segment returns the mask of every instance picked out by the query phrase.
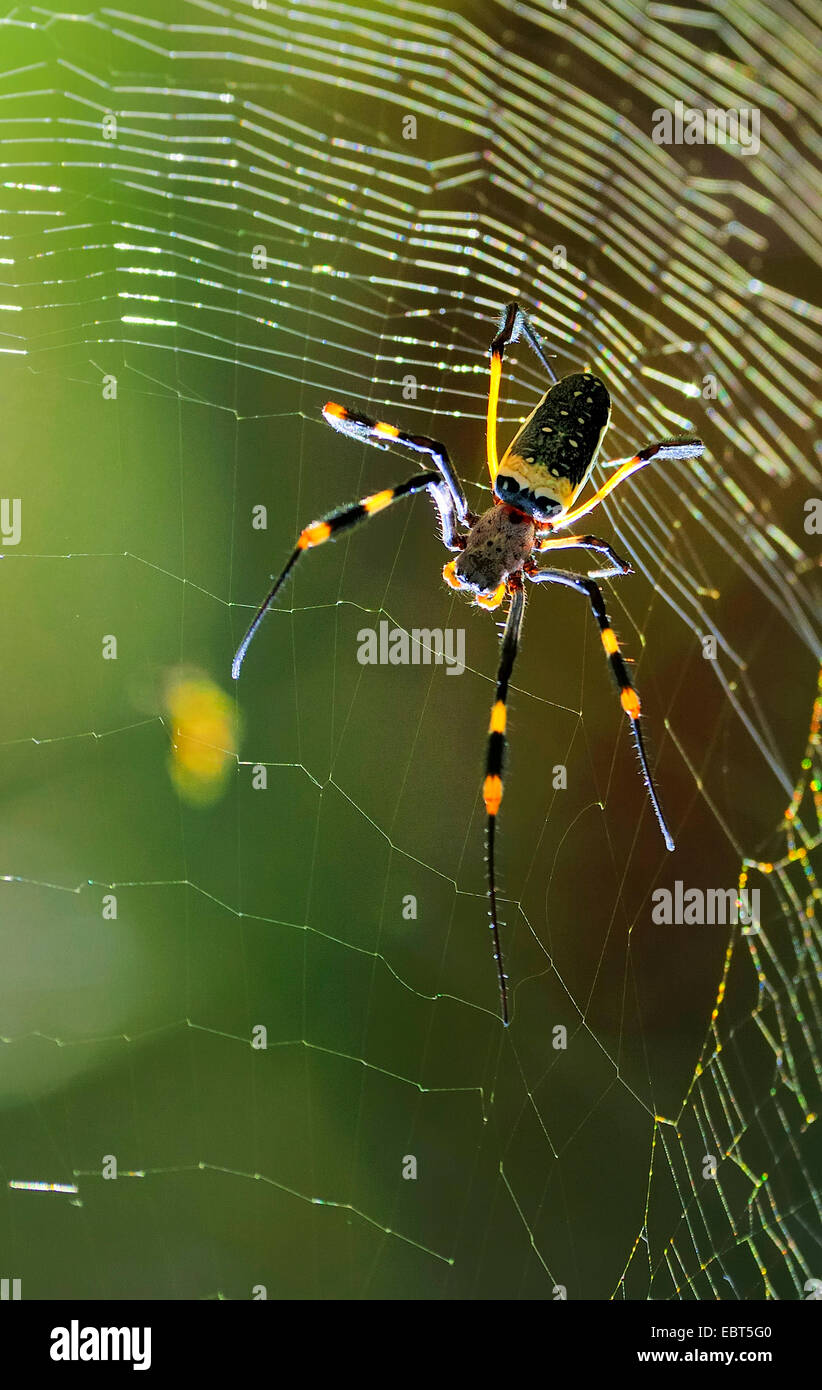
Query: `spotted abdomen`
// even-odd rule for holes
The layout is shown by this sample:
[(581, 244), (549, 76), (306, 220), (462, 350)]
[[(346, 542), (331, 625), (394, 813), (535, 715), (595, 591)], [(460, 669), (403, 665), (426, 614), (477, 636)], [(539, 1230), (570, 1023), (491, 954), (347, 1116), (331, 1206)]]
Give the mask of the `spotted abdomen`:
[(591, 373), (577, 373), (565, 377), (551, 387), (526, 421), (502, 458), (494, 484), (496, 498), (541, 520), (547, 520), (568, 508), (588, 477), (608, 425), (610, 413), (610, 397), (602, 381)]

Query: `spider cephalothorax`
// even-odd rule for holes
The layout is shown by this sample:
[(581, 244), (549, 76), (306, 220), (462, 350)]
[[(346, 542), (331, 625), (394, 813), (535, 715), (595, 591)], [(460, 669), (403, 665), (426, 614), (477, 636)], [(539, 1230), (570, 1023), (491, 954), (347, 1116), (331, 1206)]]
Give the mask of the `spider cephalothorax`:
[[(520, 641), (525, 605), (525, 580), (570, 588), (588, 600), (630, 725), (649, 797), (667, 848), (674, 849), (649, 769), (639, 722), (640, 704), (595, 579), (630, 574), (632, 569), (606, 542), (593, 535), (555, 536), (590, 512), (627, 477), (654, 460), (683, 460), (700, 455), (704, 446), (695, 437), (652, 444), (619, 464), (589, 501), (573, 505), (589, 479), (610, 415), (610, 398), (604, 383), (590, 372), (573, 373), (557, 381), (527, 316), (513, 303), (507, 306), (499, 332), (491, 344), (491, 371), (487, 418), (487, 464), (496, 503), (479, 518), (469, 511), (463, 488), (443, 445), (426, 436), (414, 435), (330, 401), (323, 409), (325, 420), (337, 430), (384, 448), (392, 442), (429, 456), (435, 469), (415, 475), (406, 482), (371, 495), (304, 528), (285, 567), (255, 615), (235, 655), (231, 674), (237, 678), (248, 647), (264, 616), (300, 555), (408, 496), (427, 490), (440, 514), (443, 544), (458, 556), (444, 566), (443, 576), (452, 587), (468, 591), (479, 605), (492, 610), (509, 598), (488, 737), (483, 795), (487, 816), (489, 901), (503, 1022), (509, 1022), (507, 981), (502, 962), (495, 880), (495, 827), (503, 793), (503, 757), (506, 745), (506, 706), (509, 683)], [(500, 463), (496, 443), (497, 408), (504, 348), (522, 333), (554, 382), (517, 433)], [(546, 551), (575, 548), (605, 555), (608, 567), (586, 575), (537, 565), (535, 556)]]
[(498, 606), (504, 595), (504, 583), (520, 569), (533, 552), (536, 535), (536, 526), (533, 518), (507, 505), (499, 504), (486, 511), (471, 527), (465, 540), (465, 546), (457, 558), (444, 567), (443, 574), (447, 582), (456, 588), (471, 591), (482, 606)]

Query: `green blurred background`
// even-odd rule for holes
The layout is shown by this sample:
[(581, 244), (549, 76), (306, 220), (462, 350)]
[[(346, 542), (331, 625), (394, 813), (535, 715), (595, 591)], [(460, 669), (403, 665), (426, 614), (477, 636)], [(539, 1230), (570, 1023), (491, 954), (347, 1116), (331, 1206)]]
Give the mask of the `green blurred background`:
[[(814, 230), (776, 215), (803, 151), (798, 57), (784, 67), (799, 92), (791, 118), (775, 34), (758, 34), (759, 68), (739, 66), (731, 36), (640, 14), (496, 5), (402, 6), (201, 9), (181, 4), (124, 17), (88, 9), (85, 22), (4, 23), (5, 226), (4, 405), (3, 496), (22, 498), (23, 534), (0, 568), (5, 647), (0, 1025), (0, 1162), (4, 1181), (76, 1184), (76, 1195), (4, 1188), (0, 1205), (1, 1269), (31, 1298), (247, 1298), (262, 1284), (271, 1298), (553, 1298), (711, 1298), (798, 1297), (818, 1249), (818, 1017), (813, 815), (797, 868), (761, 886), (765, 943), (758, 961), (737, 932), (716, 1032), (708, 1031), (731, 935), (716, 928), (653, 928), (649, 894), (660, 885), (735, 886), (743, 857), (777, 860), (789, 844), (779, 825), (805, 751), (819, 656), (808, 631), (820, 612), (808, 562), (762, 540), (776, 526), (804, 551), (803, 502), (812, 492), (810, 419), (794, 406), (789, 373), (812, 383)], [(496, 309), (520, 293), (551, 337), (533, 277), (551, 278), (537, 247), (566, 244), (572, 285), (587, 275), (618, 328), (635, 309), (671, 333), (731, 341), (738, 358), (714, 407), (665, 393), (633, 397), (599, 313), (549, 342), (561, 371), (611, 362), (617, 408), (611, 453), (668, 431), (664, 408), (689, 414), (712, 447), (716, 478), (733, 477), (752, 505), (748, 517), (727, 490), (720, 524), (695, 478), (669, 490), (649, 476), (642, 500), (669, 536), (607, 601), (637, 669), (653, 761), (679, 850), (664, 855), (590, 618), (572, 595), (532, 591), (511, 705), (511, 756), (499, 849), (516, 1020), (503, 1034), (486, 916), (480, 770), (499, 639), (493, 622), (440, 583), (443, 554), (425, 498), (390, 511), (366, 531), (308, 558), (257, 639), (235, 691), (229, 663), (246, 623), (305, 521), (412, 473), (417, 465), (331, 434), (318, 413), (330, 395), (442, 437), (481, 503), (484, 365)], [(642, 182), (641, 139), (659, 95), (637, 89), (629, 53), (636, 24), (679, 98), (676, 69), (755, 93), (774, 124), (763, 193), (728, 198), (749, 232), (704, 266), (708, 296), (722, 296), (722, 255), (779, 292), (789, 350), (764, 361), (751, 318), (674, 314), (669, 241), (688, 243), (689, 206), (671, 202), (671, 225), (644, 225), (635, 279), (608, 249)], [(237, 699), (243, 739), (225, 795), (208, 809), (184, 804), (172, 786), (163, 684), (179, 665), (199, 668)], [(359, 666), (356, 633), (386, 618), (398, 627), (464, 627), (468, 670)], [(701, 656), (701, 628), (648, 582), (671, 573), (698, 592), (730, 648), (727, 691)], [(758, 182), (725, 152), (668, 152), (690, 190)], [(552, 151), (554, 207), (514, 196), (530, 138)], [(752, 410), (786, 477), (758, 468), (718, 422)], [(502, 438), (543, 390), (535, 364), (514, 353)], [(589, 192), (583, 235), (562, 196), (563, 140)], [(484, 49), (504, 75), (479, 117), (471, 64)], [(459, 157), (481, 176), (450, 189), (438, 161)], [(607, 165), (577, 157), (586, 129), (615, 151)], [(431, 228), (446, 217), (467, 239), (444, 247)], [(408, 370), (427, 388), (410, 408), (398, 384)], [(513, 78), (543, 72), (529, 111)], [(404, 110), (419, 115), (413, 150), (400, 136)], [(268, 248), (268, 276), (250, 269), (255, 244)], [(568, 791), (550, 786), (555, 763), (569, 765)], [(703, 1179), (704, 1154), (718, 1157), (719, 1183)], [(103, 635), (117, 636), (118, 660), (102, 660)], [(117, 114), (116, 140), (100, 135), (105, 112)], [(103, 920), (103, 895), (114, 892), (118, 919)], [(105, 1155), (117, 1156), (118, 1179), (100, 1176)], [(555, 1026), (568, 1028), (568, 1050), (551, 1046)], [(104, 375), (117, 377), (117, 400), (103, 399)], [(257, 505), (268, 507), (267, 530), (250, 525)], [(670, 374), (700, 382), (678, 357)], [(751, 361), (773, 387), (761, 396)]]

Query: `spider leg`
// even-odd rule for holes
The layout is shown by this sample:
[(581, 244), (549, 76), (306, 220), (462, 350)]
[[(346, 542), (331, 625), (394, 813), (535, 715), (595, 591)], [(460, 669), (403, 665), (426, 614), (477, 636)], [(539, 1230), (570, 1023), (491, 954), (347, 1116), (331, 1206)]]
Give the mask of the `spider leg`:
[(639, 758), (643, 777), (659, 827), (668, 850), (673, 852), (675, 845), (664, 817), (657, 792), (649, 768), (639, 721), (641, 710), (639, 697), (631, 681), (624, 661), (620, 653), (618, 640), (610, 624), (601, 590), (593, 579), (558, 570), (546, 569), (529, 573), (529, 578), (536, 583), (555, 583), (574, 589), (587, 598), (599, 627), (603, 647), (609, 659), (614, 677), (619, 688), (622, 707), (630, 722), (632, 734)]
[(515, 576), (509, 583), (512, 592), (501, 647), (495, 697), (489, 725), (485, 776), (483, 784), (483, 797), (488, 818), (487, 831), (488, 888), (491, 925), (499, 979), (502, 1019), (506, 1027), (509, 1022), (507, 984), (500, 943), (495, 874), (495, 827), (503, 792), (502, 770), (506, 741), (506, 705), (509, 682), (520, 642), (525, 605), (525, 592), (520, 579)]
[(610, 568), (589, 572), (588, 577), (594, 579), (628, 575), (634, 573), (631, 564), (620, 557), (606, 541), (591, 535), (550, 538), (544, 537), (537, 538), (534, 549), (540, 552), (553, 549), (580, 548), (604, 554), (610, 563)]
[(413, 450), (428, 454), (435, 464), (448, 491), (456, 515), (463, 524), (470, 525), (476, 518), (470, 513), (464, 491), (444, 445), (426, 436), (407, 433), (383, 421), (378, 421), (333, 402), (328, 402), (323, 408), (323, 415), (327, 423), (336, 430), (381, 448), (386, 448), (392, 442)]
[(564, 528), (575, 523), (593, 510), (617, 487), (634, 473), (655, 461), (683, 460), (700, 456), (705, 447), (702, 441), (693, 437), (656, 442), (648, 446), (631, 458), (621, 462), (617, 460), (602, 464), (604, 468), (616, 467), (616, 471), (588, 501), (560, 515), (551, 524), (552, 529)]
[(445, 494), (440, 473), (431, 471), (417, 475), (397, 486), (363, 498), (360, 502), (334, 511), (323, 520), (313, 522), (301, 531), (294, 549), (283, 570), (258, 609), (237, 650), (232, 665), (232, 678), (238, 680), (245, 655), (265, 615), (273, 603), (281, 587), (303, 552), (320, 545), (342, 532), (368, 519), (397, 501), (426, 489), (432, 493), (443, 518), (444, 528), (449, 517), (454, 518), (450, 495)]
[(523, 335), (554, 383), (557, 378), (543, 350), (538, 337), (525, 311), (515, 301), (508, 304), (504, 312), (501, 328), (490, 345), (490, 376), (487, 412), (487, 464), (492, 484), (496, 477), (499, 466), (496, 437), (498, 403), (505, 346)]

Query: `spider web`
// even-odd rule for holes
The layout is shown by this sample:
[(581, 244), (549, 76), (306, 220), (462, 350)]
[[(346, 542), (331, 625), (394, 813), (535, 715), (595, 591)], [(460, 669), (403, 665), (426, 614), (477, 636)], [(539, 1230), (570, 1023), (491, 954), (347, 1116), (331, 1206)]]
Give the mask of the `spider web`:
[[(22, 539), (2, 568), (9, 675), (4, 697), (3, 1178), (6, 1264), (27, 1297), (270, 1297), (529, 1297), (695, 1299), (798, 1298), (821, 1270), (819, 1177), (819, 597), (803, 504), (822, 488), (816, 446), (820, 313), (808, 291), (822, 238), (812, 189), (819, 32), (808, 7), (738, 3), (685, 9), (659, 4), (330, 4), (184, 4), (171, 24), (166, 9), (16, 7), (3, 22), (3, 368), (9, 448), (2, 492), (22, 500)], [(499, 639), (491, 620), (440, 584), (441, 550), (426, 502), (408, 503), (303, 564), (252, 648), (237, 693), (244, 733), (230, 790), (210, 808), (182, 804), (167, 774), (169, 730), (158, 691), (170, 666), (193, 663), (227, 688), (232, 651), (302, 523), (415, 471), (415, 462), (331, 435), (318, 414), (328, 396), (443, 439), (481, 510), (488, 342), (510, 297), (527, 306), (560, 373), (591, 366), (605, 377), (614, 402), (609, 454), (692, 429), (709, 445), (702, 461), (650, 469), (606, 502), (594, 526), (634, 563), (635, 576), (605, 584), (606, 601), (643, 696), (645, 734), (678, 852), (664, 853), (591, 620), (576, 596), (532, 591), (510, 701), (511, 748), (499, 843), (514, 1026), (502, 1032), (486, 914), (480, 772)], [(652, 111), (677, 102), (761, 111), (760, 153), (652, 144)], [(465, 629), (467, 669), (359, 665), (357, 632), (389, 626)], [(654, 925), (651, 893), (685, 887), (760, 889), (756, 928)], [(507, 357), (499, 438), (505, 442), (546, 385), (521, 344)], [(117, 661), (101, 659), (103, 636), (117, 636)]]

